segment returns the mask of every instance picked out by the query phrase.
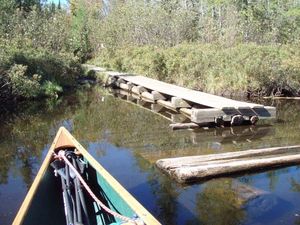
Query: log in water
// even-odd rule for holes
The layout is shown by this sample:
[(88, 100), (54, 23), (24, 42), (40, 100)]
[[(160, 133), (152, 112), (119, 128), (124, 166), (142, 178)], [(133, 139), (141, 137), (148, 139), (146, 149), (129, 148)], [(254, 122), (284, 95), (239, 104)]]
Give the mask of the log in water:
[(174, 123), (169, 125), (172, 130), (187, 129), (199, 128), (199, 125), (195, 123)]
[(156, 164), (158, 167), (181, 183), (186, 183), (208, 178), (236, 173), (261, 169), (265, 169), (269, 167), (283, 166), (300, 163), (300, 145), (294, 145), (296, 146), (277, 147), (243, 151), (241, 152), (232, 152), (220, 154), (215, 154), (200, 156), (183, 157), (177, 158), (162, 159), (157, 161)]

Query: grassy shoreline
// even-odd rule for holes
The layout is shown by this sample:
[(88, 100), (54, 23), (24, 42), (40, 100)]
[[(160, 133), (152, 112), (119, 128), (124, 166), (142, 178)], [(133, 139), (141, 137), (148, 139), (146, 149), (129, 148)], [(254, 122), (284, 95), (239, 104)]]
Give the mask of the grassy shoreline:
[(134, 47), (130, 47), (120, 48), (114, 51), (103, 49), (90, 63), (110, 69), (120, 71), (142, 74), (153, 78), (198, 90), (220, 95), (233, 95), (266, 96), (280, 95), (287, 96), (299, 96), (300, 92), (300, 50), (299, 45), (270, 45), (242, 44), (227, 48), (214, 44), (183, 44), (172, 47), (166, 48), (159, 48), (154, 46)]

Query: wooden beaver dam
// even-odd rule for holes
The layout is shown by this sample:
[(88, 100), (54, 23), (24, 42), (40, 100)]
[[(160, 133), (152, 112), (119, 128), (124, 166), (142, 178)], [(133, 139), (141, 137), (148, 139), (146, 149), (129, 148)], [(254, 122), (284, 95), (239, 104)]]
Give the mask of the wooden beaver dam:
[(215, 125), (219, 126), (228, 125), (255, 124), (258, 120), (265, 119), (272, 119), (276, 117), (276, 108), (274, 107), (234, 100), (206, 93), (189, 89), (142, 76), (116, 72), (106, 71), (102, 68), (88, 65), (87, 68), (92, 71), (104, 73), (106, 77), (106, 85), (124, 91), (119, 94), (147, 102), (151, 104), (150, 108), (154, 112), (158, 112), (165, 108), (174, 112), (174, 115), (179, 114), (188, 119), (178, 123), (172, 122), (171, 126), (173, 129), (192, 128), (196, 128), (200, 126)]
[(161, 159), (156, 162), (156, 166), (180, 183), (188, 183), (206, 179), (214, 177), (218, 177), (236, 173), (247, 172), (274, 167), (285, 166), (300, 163), (300, 145), (294, 145), (296, 146), (278, 147), (268, 148), (224, 153), (220, 154), (216, 154), (193, 156), (173, 158)]

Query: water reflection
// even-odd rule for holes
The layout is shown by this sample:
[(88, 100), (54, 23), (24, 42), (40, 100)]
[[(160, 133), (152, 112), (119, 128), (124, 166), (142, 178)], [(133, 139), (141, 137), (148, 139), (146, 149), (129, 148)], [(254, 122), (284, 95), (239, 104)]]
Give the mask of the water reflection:
[[(37, 102), (33, 104), (24, 105), (1, 114), (0, 131), (0, 199), (0, 218), (1, 224), (10, 224), (15, 213), (33, 180), (49, 146), (58, 128), (64, 126), (89, 150), (93, 152), (95, 157), (164, 224), (255, 224), (264, 223), (275, 224), (274, 220), (283, 221), (289, 223), (299, 222), (295, 215), (300, 213), (300, 180), (298, 167), (291, 167), (228, 179), (216, 179), (200, 184), (189, 186), (180, 186), (155, 168), (154, 163), (159, 158), (244, 150), (252, 148), (257, 148), (300, 144), (300, 138), (298, 134), (300, 130), (300, 104), (294, 101), (286, 102), (273, 102), (279, 109), (277, 122), (273, 124), (263, 124), (253, 127), (239, 127), (220, 129), (210, 129), (172, 131), (169, 128), (169, 121), (148, 111), (108, 95), (104, 90), (96, 89), (90, 92), (77, 92), (56, 102)], [(243, 185), (261, 190), (261, 195), (257, 195), (252, 201), (245, 199), (245, 192), (240, 192)], [(270, 209), (263, 208), (263, 202), (269, 202)]]
[(245, 217), (245, 213), (242, 208), (243, 200), (244, 202), (243, 196), (239, 196), (239, 192), (233, 188), (233, 181), (229, 180), (219, 179), (206, 183), (204, 190), (196, 195), (196, 204), (198, 216), (201, 224), (217, 224), (222, 225), (233, 224), (241, 224)]

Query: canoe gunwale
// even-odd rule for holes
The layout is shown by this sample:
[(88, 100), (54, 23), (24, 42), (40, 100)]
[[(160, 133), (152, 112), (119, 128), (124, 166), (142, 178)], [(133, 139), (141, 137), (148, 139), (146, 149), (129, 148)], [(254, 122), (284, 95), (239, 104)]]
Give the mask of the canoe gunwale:
[(107, 182), (120, 196), (125, 201), (126, 201), (131, 208), (145, 224), (153, 225), (160, 224), (152, 215), (114, 178), (98, 163), (82, 146), (64, 127), (60, 127), (52, 144), (32, 184), (17, 214), (12, 224), (17, 225), (22, 224), (25, 216), (29, 208), (40, 183), (48, 168), (53, 158), (53, 153), (56, 153), (60, 150), (71, 148), (74, 148), (75, 154), (81, 154), (98, 173), (100, 173)]

